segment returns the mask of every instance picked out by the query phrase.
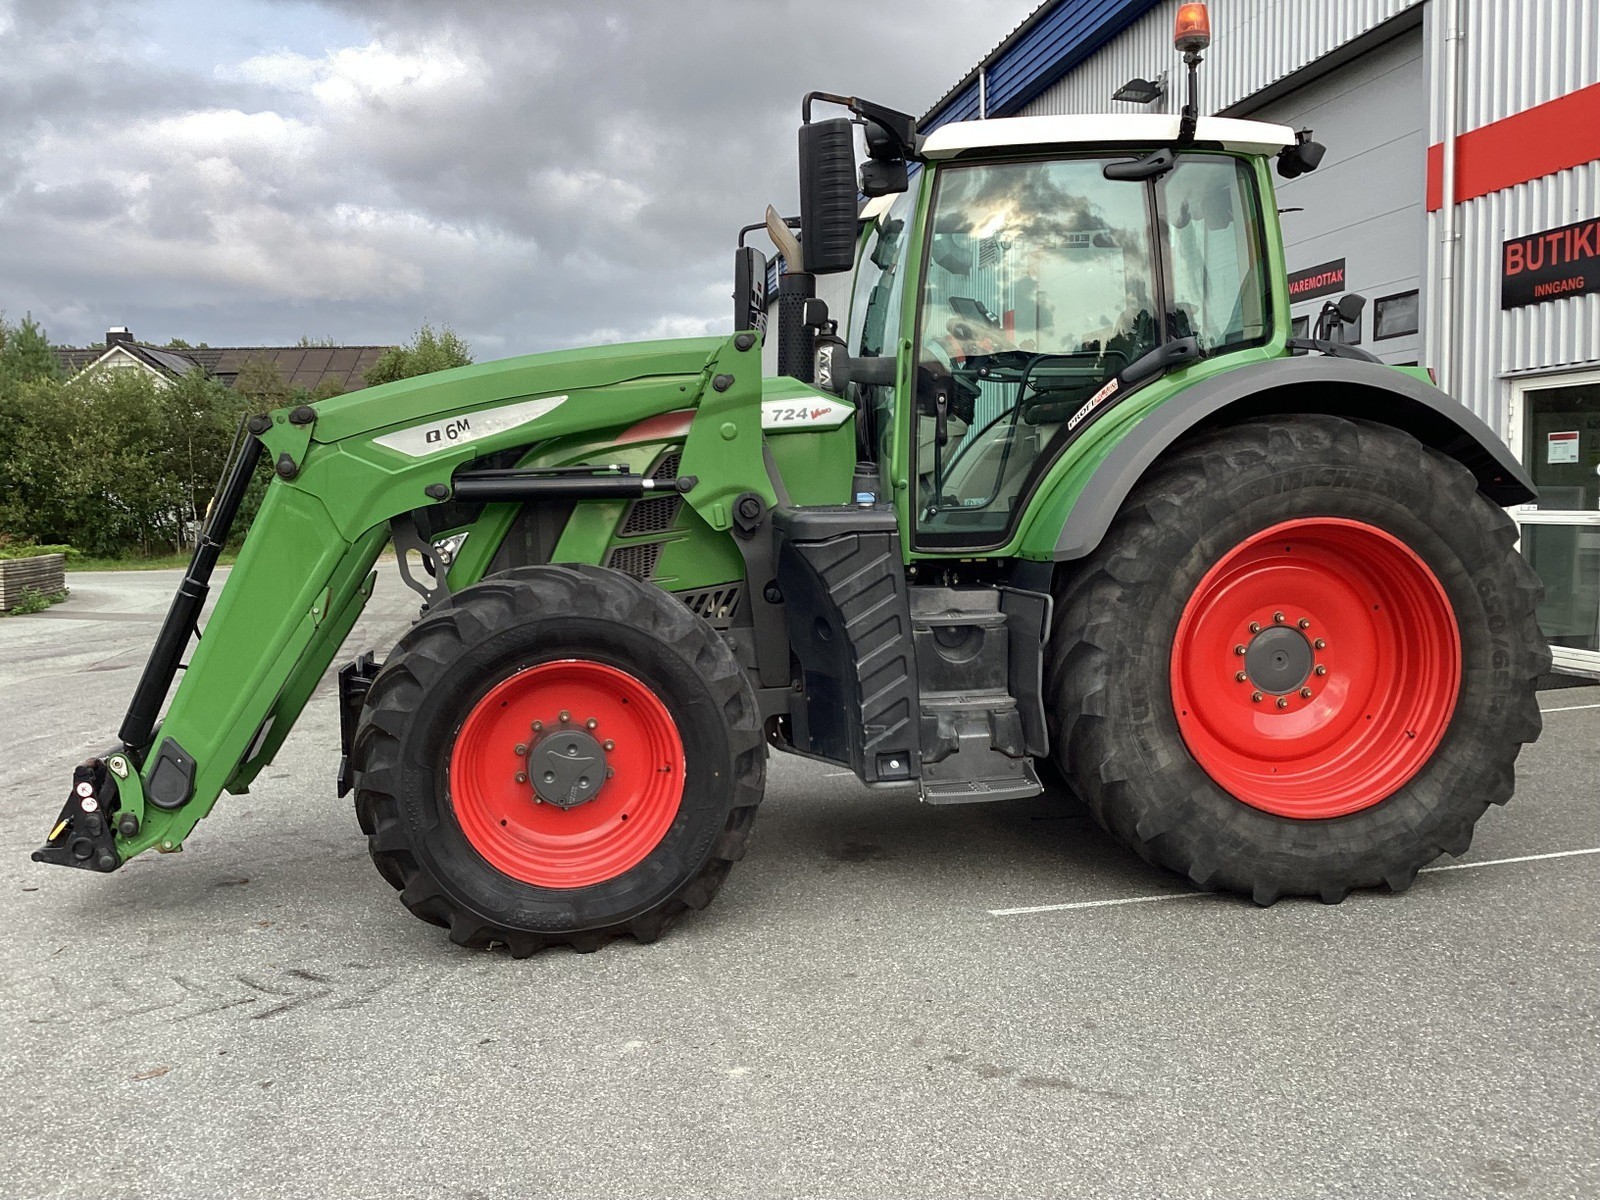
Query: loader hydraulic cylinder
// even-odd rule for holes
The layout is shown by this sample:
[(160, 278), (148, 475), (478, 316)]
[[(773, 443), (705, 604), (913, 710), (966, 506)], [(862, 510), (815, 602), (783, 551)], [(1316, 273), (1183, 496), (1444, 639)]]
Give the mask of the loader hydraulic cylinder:
[(122, 742), (133, 753), (142, 754), (152, 740), (157, 719), (209, 593), (209, 581), (249, 485), (263, 447), (256, 437), (247, 433), (215, 499), (191, 561), (170, 606), (118, 734)]

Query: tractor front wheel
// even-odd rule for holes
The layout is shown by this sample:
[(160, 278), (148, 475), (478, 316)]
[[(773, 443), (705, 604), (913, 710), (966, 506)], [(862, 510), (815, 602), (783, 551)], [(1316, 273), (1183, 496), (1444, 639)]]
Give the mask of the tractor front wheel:
[(723, 639), (667, 593), (615, 571), (595, 567), (539, 566), (496, 575), (436, 606), (404, 636), (371, 686), (352, 746), (358, 816), (377, 868), (416, 916), (449, 929), (452, 941), (469, 946), (506, 945), (517, 957), (554, 943), (588, 951), (620, 933), (651, 941), (686, 909), (705, 907), (742, 851), (763, 789), (766, 753), (752, 687)]
[(1393, 428), (1329, 416), (1268, 417), (1208, 432), (1171, 454), (1134, 491), (1101, 545), (1059, 588), (1051, 647), (1053, 750), (1063, 771), (1106, 828), (1147, 859), (1181, 872), (1202, 888), (1242, 892), (1267, 905), (1283, 895), (1313, 895), (1332, 903), (1362, 886), (1407, 887), (1419, 868), (1442, 853), (1461, 854), (1487, 805), (1510, 799), (1518, 750), (1541, 731), (1534, 684), (1550, 661), (1535, 615), (1541, 585), (1515, 549), (1515, 527), (1461, 465)]

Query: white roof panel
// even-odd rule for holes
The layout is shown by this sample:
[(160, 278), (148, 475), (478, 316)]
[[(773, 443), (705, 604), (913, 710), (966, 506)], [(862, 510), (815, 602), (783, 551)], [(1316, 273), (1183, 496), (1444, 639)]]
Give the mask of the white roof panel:
[[(1096, 114), (1016, 117), (947, 123), (927, 134), (920, 152), (930, 160), (946, 159), (971, 149), (1042, 145), (1099, 144), (1157, 144), (1177, 142), (1180, 118), (1177, 114)], [(1230, 118), (1200, 117), (1197, 124), (1196, 141), (1222, 145), (1228, 150), (1268, 155), (1295, 143), (1295, 133), (1286, 126)]]

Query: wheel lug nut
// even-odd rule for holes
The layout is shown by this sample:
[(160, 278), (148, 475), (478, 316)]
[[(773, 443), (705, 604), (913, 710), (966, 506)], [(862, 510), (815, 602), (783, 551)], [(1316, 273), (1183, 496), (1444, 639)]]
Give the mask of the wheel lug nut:
[(1235, 646), (1234, 651), (1235, 655), (1242, 656), (1246, 654), (1246, 647), (1241, 644)]
[(1313, 645), (1316, 650), (1322, 650), (1326, 648), (1326, 643), (1324, 639), (1319, 638), (1314, 640)]
[(558, 718), (561, 723), (565, 724), (570, 722), (570, 714), (567, 710), (563, 710), (558, 714)]
[(1314, 672), (1318, 677), (1327, 675), (1327, 669), (1325, 665), (1317, 665)]
[(585, 725), (588, 730), (593, 730), (597, 728), (598, 720), (592, 717), (586, 720)]
[(531, 728), (533, 732), (538, 732), (542, 731), (543, 727), (542, 721), (535, 720), (531, 724)]
[(1299, 628), (1303, 630), (1309, 629), (1311, 622), (1306, 618), (1301, 618), (1297, 623)]
[(528, 777), (526, 773), (522, 772), (517, 772), (514, 778), (516, 783), (520, 784), (524, 784), (528, 782)]
[(1285, 709), (1288, 705), (1288, 701), (1286, 697), (1279, 697), (1276, 702), (1276, 706), (1280, 709)]
[(1285, 620), (1285, 614), (1281, 612), (1275, 612), (1273, 615), (1273, 619), (1275, 623), (1283, 623)]
[(615, 743), (612, 739), (607, 739), (602, 742), (602, 748), (607, 751), (611, 751), (615, 749)]
[(1238, 671), (1235, 676), (1236, 681), (1241, 683), (1246, 681), (1248, 677), (1246, 671)]
[(1312, 696), (1312, 690), (1308, 687), (1303, 687), (1300, 691), (1301, 698), (1310, 699)]
[(607, 767), (605, 774), (605, 777), (609, 779), (615, 776), (615, 772), (614, 768)]
[(1249, 625), (1249, 633), (1256, 634), (1261, 631), (1261, 626), (1259, 622), (1251, 622)]
[(514, 748), (514, 753), (518, 756), (526, 756), (529, 747), (524, 743), (517, 743)]
[(1262, 693), (1258, 691), (1254, 691), (1251, 696), (1252, 703), (1259, 703), (1263, 698)]

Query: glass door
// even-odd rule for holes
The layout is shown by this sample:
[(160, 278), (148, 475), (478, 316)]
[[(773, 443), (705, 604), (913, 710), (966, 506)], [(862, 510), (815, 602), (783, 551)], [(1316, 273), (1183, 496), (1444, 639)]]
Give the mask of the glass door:
[(1600, 371), (1518, 382), (1513, 393), (1511, 420), (1521, 457), (1539, 492), (1538, 502), (1512, 510), (1521, 530), (1521, 550), (1545, 584), (1546, 594), (1539, 610), (1540, 625), (1551, 643), (1556, 669), (1600, 678)]

